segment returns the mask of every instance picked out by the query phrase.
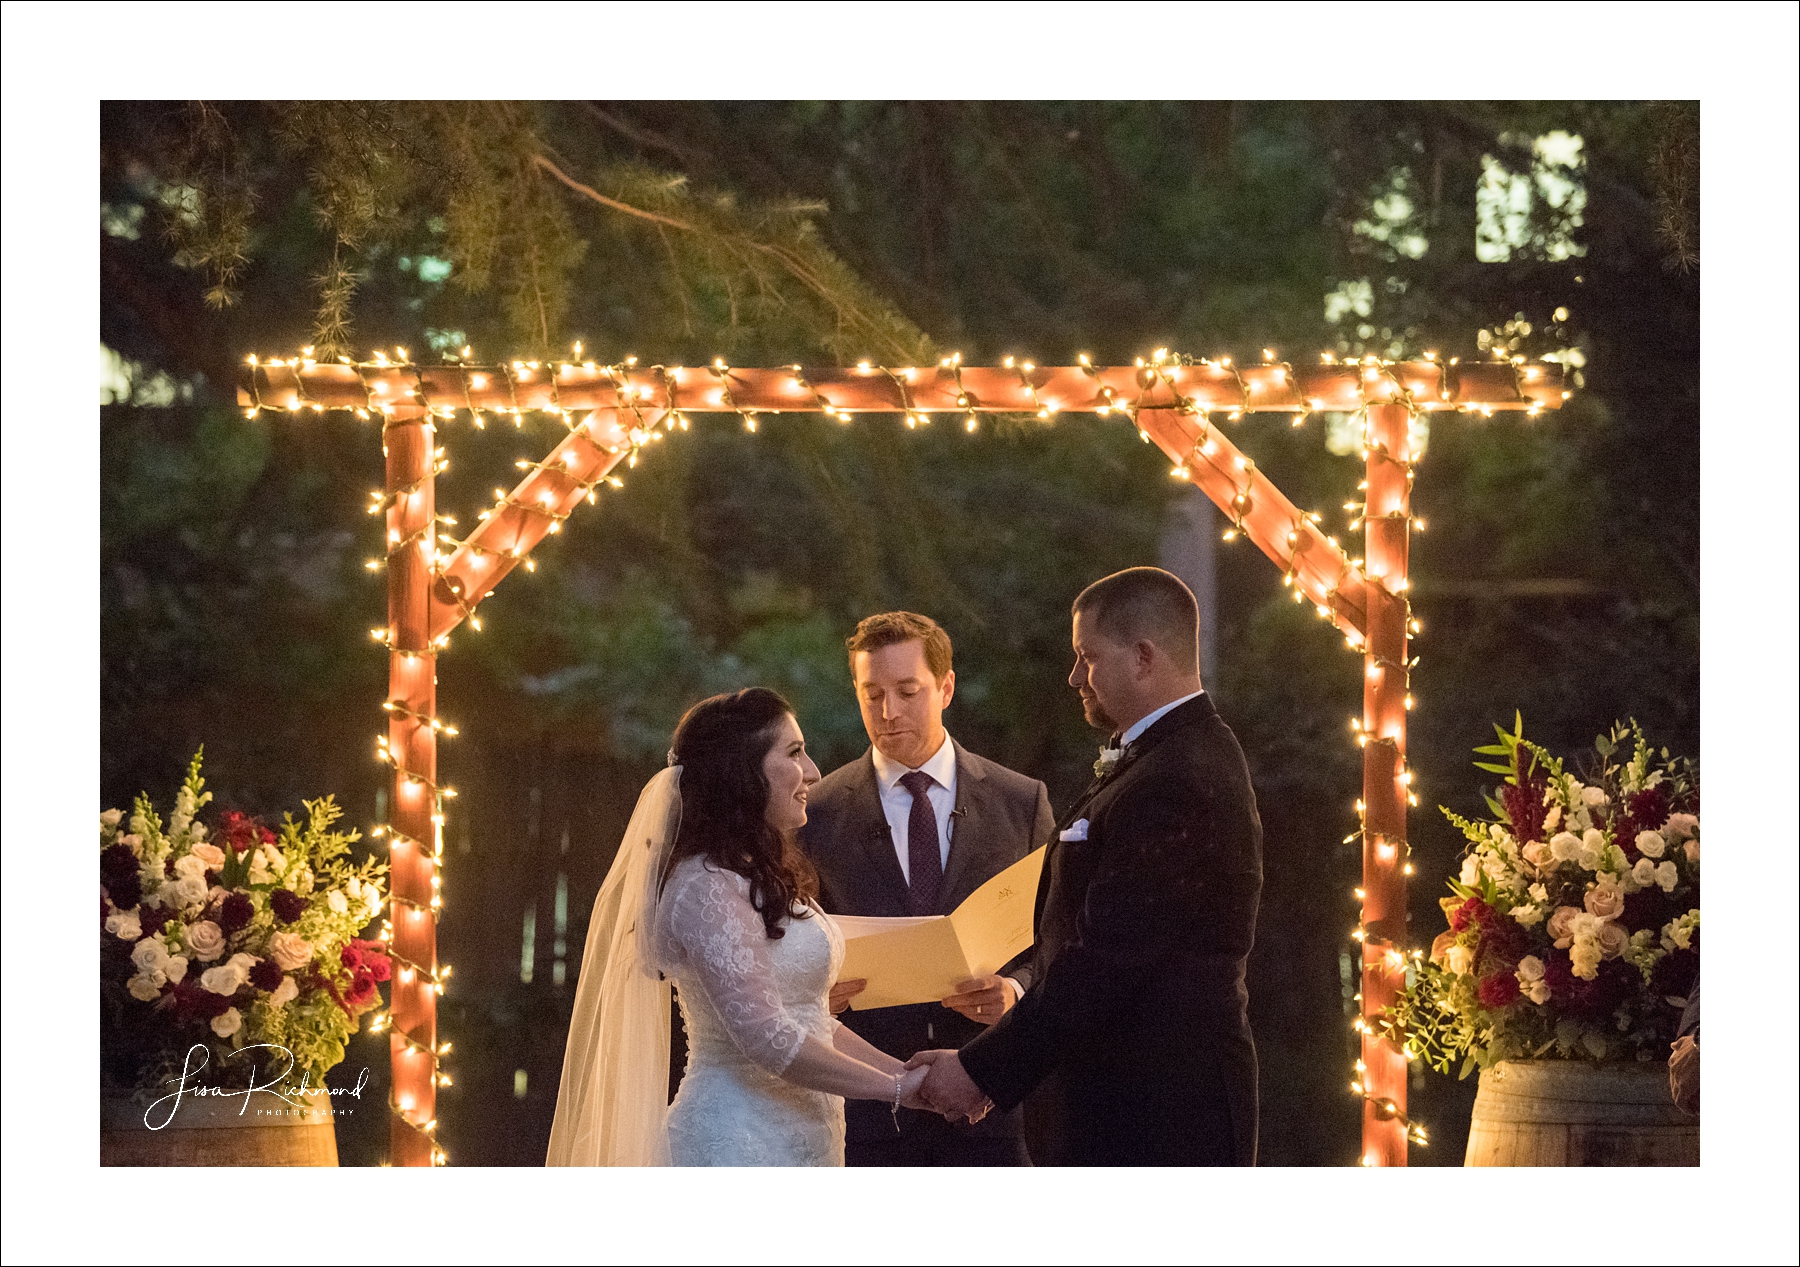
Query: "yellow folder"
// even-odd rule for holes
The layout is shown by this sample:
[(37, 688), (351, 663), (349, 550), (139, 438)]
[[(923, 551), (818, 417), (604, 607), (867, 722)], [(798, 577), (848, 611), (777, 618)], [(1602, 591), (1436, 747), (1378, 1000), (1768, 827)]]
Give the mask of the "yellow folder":
[(1035, 898), (1046, 851), (1041, 847), (984, 883), (949, 915), (896, 918), (833, 916), (846, 940), (846, 953), (839, 979), (867, 979), (867, 989), (851, 999), (851, 1007), (861, 1010), (937, 1001), (953, 993), (958, 982), (993, 973), (1032, 944)]

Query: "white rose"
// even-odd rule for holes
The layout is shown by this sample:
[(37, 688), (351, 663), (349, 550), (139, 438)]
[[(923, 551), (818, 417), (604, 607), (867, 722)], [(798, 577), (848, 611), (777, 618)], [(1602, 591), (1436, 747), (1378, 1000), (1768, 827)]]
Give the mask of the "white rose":
[(131, 954), (132, 963), (142, 973), (164, 970), (170, 956), (162, 941), (155, 937), (147, 937), (137, 943)]
[(1545, 975), (1545, 966), (1542, 960), (1533, 955), (1526, 955), (1518, 962), (1516, 974), (1522, 986), (1528, 986), (1532, 983), (1543, 979)]
[(298, 995), (298, 988), (291, 976), (284, 976), (279, 986), (269, 995), (269, 1001), (271, 1005), (279, 1007), (290, 1001)]
[(1529, 894), (1533, 901), (1540, 905), (1548, 905), (1549, 897), (1546, 886), (1541, 883), (1533, 883), (1529, 889)]
[(1521, 927), (1530, 928), (1545, 918), (1544, 911), (1538, 906), (1534, 904), (1525, 904), (1513, 907), (1510, 913), (1515, 920)]
[(227, 1038), (233, 1035), (242, 1027), (242, 1017), (238, 1009), (234, 1007), (229, 1009), (223, 1014), (212, 1019), (210, 1023), (213, 1031), (222, 1038)]
[(115, 910), (105, 921), (105, 930), (123, 940), (135, 941), (142, 936), (142, 931), (138, 908), (127, 911)]
[(216, 870), (222, 868), (226, 860), (224, 851), (215, 845), (203, 842), (199, 842), (190, 846), (190, 852), (189, 856), (201, 859), (206, 868)]
[(257, 957), (243, 952), (239, 952), (232, 955), (225, 966), (231, 967), (237, 970), (246, 982), (249, 978), (249, 973), (258, 961)]
[(1675, 864), (1669, 860), (1664, 860), (1656, 866), (1655, 880), (1659, 887), (1666, 893), (1671, 892), (1678, 882), (1679, 877)]
[(1648, 888), (1655, 882), (1656, 864), (1649, 857), (1639, 859), (1632, 869), (1631, 876), (1640, 888)]
[(159, 904), (175, 909), (205, 904), (208, 894), (208, 887), (202, 874), (178, 875), (179, 876), (164, 881), (158, 892)]
[(1555, 834), (1549, 842), (1552, 857), (1558, 862), (1566, 862), (1575, 860), (1581, 851), (1581, 838), (1567, 831)]
[(115, 809), (110, 809), (102, 812), (100, 818), (102, 826), (108, 828), (116, 828), (122, 819), (122, 811)]
[(167, 959), (162, 969), (170, 983), (178, 983), (183, 980), (190, 961), (185, 956), (173, 955)]
[(217, 959), (224, 951), (224, 935), (219, 926), (211, 920), (201, 920), (187, 926), (183, 933), (183, 941), (194, 958), (202, 962), (207, 962)]
[(1683, 813), (1671, 814), (1661, 832), (1670, 843), (1698, 835), (1698, 820), (1695, 815)]
[(1597, 829), (1589, 828), (1582, 834), (1580, 851), (1576, 860), (1579, 866), (1588, 870), (1598, 870), (1607, 847), (1607, 843), (1604, 834)]
[(232, 964), (212, 967), (201, 974), (200, 981), (201, 986), (211, 992), (224, 996), (234, 995), (244, 984), (245, 976), (240, 968)]
[(1583, 806), (1591, 809), (1607, 804), (1609, 799), (1604, 791), (1597, 787), (1584, 787), (1581, 792), (1581, 799)]
[(1635, 841), (1636, 846), (1639, 852), (1646, 857), (1654, 859), (1662, 857), (1666, 846), (1664, 839), (1659, 832), (1644, 831), (1637, 834)]
[(161, 995), (161, 987), (165, 979), (161, 973), (136, 974), (127, 981), (128, 991), (138, 1000), (148, 1002), (154, 1001)]
[(330, 908), (335, 914), (348, 914), (348, 903), (344, 894), (341, 890), (333, 889), (328, 894), (327, 901)]
[(175, 860), (173, 866), (174, 874), (178, 877), (198, 877), (203, 879), (208, 864), (201, 858), (191, 853)]
[(1523, 990), (1526, 996), (1534, 1004), (1543, 1004), (1549, 1001), (1552, 993), (1546, 981), (1538, 980)]
[(1453, 944), (1446, 949), (1446, 962), (1449, 969), (1454, 975), (1462, 975), (1468, 972), (1472, 963), (1473, 953), (1470, 948), (1457, 944)]
[(295, 934), (279, 930), (271, 936), (269, 946), (270, 955), (285, 972), (297, 969), (310, 960), (314, 952), (314, 947), (311, 942)]

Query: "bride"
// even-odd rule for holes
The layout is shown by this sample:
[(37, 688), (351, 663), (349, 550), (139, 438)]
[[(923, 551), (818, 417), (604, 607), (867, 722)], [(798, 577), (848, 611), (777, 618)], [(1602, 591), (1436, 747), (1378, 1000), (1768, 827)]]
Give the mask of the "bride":
[[(789, 704), (773, 691), (755, 687), (701, 701), (679, 721), (666, 768), (646, 785), (595, 905), (586, 944), (547, 1159), (549, 1165), (843, 1165), (845, 1097), (916, 1107), (926, 1068), (910, 1070), (833, 1019), (826, 999), (843, 957), (843, 937), (813, 900), (817, 879), (794, 839), (806, 819), (807, 790), (820, 777)], [(673, 1104), (667, 1103), (671, 978), (689, 1039), (688, 1069)]]

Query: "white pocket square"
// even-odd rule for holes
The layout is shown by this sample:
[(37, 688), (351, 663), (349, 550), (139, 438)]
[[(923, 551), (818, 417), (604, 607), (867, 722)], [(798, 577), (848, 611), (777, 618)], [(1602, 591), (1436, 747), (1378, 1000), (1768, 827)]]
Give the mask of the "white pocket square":
[(1088, 837), (1088, 831), (1089, 821), (1084, 818), (1077, 821), (1068, 828), (1063, 830), (1059, 834), (1059, 841), (1085, 841)]

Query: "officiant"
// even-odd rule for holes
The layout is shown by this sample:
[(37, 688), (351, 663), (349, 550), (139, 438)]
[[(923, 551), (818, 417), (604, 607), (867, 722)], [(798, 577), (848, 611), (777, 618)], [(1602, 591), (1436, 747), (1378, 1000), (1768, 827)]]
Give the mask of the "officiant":
[[(851, 676), (871, 746), (862, 756), (832, 772), (811, 790), (800, 844), (820, 873), (820, 905), (831, 915), (894, 917), (949, 914), (983, 883), (1048, 841), (1055, 827), (1045, 784), (972, 753), (948, 735), (941, 716), (956, 691), (951, 638), (932, 618), (905, 611), (868, 616), (847, 640)], [(861, 1101), (846, 1103), (846, 1164), (853, 1166), (1029, 1166), (1020, 1111), (992, 1115), (975, 1124), (946, 1121), (937, 1114)], [(959, 983), (958, 992), (937, 1003), (857, 1010), (854, 1002), (864, 983), (844, 980), (832, 988), (831, 1005), (841, 1021), (873, 1045), (903, 1060), (920, 1050), (960, 1047), (1009, 1010), (1030, 985), (1029, 951), (994, 975)]]

